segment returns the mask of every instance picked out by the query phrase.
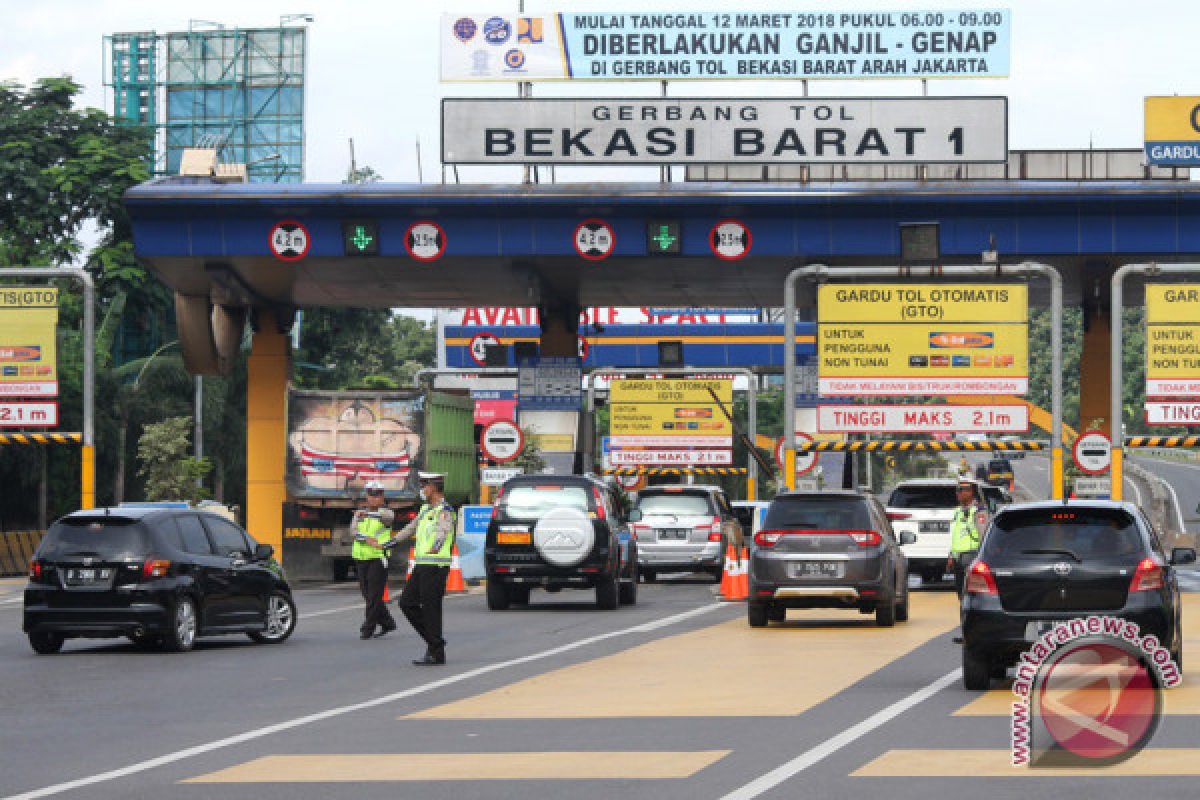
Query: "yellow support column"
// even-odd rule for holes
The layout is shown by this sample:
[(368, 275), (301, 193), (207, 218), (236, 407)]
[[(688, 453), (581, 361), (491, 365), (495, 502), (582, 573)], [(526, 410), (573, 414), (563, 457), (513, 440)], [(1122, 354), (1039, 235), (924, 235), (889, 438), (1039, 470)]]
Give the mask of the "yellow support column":
[(90, 445), (82, 445), (81, 450), (81, 509), (90, 509), (95, 508), (95, 447)]
[(287, 385), (290, 371), (289, 338), (277, 330), (273, 312), (260, 310), (247, 365), (247, 403), (246, 472), (247, 482), (246, 529), (258, 542), (271, 545), (281, 554), (283, 526), (283, 505), (285, 498)]
[(785, 484), (789, 490), (796, 490), (796, 454), (795, 450), (785, 448), (784, 453), (784, 476)]
[(757, 501), (757, 482), (755, 478), (751, 476), (747, 476), (747, 500), (752, 501)]

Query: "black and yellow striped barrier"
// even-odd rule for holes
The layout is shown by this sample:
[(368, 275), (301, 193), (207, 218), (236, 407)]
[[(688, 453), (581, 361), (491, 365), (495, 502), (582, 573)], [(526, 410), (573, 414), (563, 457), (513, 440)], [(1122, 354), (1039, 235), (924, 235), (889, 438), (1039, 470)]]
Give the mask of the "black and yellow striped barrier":
[(64, 444), (80, 444), (83, 437), (82, 433), (72, 432), (70, 433), (0, 433), (0, 445)]
[(1185, 448), (1200, 447), (1200, 435), (1188, 435), (1184, 436), (1132, 436), (1126, 438), (1124, 446), (1128, 448), (1145, 447), (1178, 448)]
[(1045, 449), (1045, 444), (1039, 441), (990, 441), (974, 442), (906, 440), (870, 440), (866, 441), (834, 441), (796, 442), (796, 452), (824, 452), (829, 451), (840, 452), (844, 451), (919, 452), (929, 451), (938, 452), (961, 451), (965, 452), (1010, 451), (1039, 451)]
[(748, 470), (744, 467), (687, 467), (683, 468), (667, 467), (622, 467), (602, 470), (605, 475), (645, 475), (649, 476), (672, 475), (744, 475)]

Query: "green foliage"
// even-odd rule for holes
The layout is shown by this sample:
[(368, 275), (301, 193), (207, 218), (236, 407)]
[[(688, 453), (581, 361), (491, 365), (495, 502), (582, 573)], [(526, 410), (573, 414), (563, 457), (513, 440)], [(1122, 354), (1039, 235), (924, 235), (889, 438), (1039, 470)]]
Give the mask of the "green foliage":
[(189, 432), (193, 424), (192, 418), (185, 416), (169, 417), (163, 421), (146, 425), (138, 443), (139, 474), (145, 479), (145, 498), (152, 501), (169, 500), (185, 500), (194, 503), (208, 496), (208, 492), (199, 486), (199, 481), (211, 471), (212, 465), (208, 458), (197, 459), (188, 455), (190, 449)]
[(536, 439), (536, 432), (531, 428), (523, 426), (522, 430), (524, 441), (524, 445), (520, 454), (509, 465), (521, 468), (524, 474), (539, 474), (545, 469), (546, 464), (542, 454), (542, 450)]
[(410, 385), (417, 370), (435, 364), (435, 333), (434, 327), (415, 318), (393, 315), (388, 309), (317, 308), (305, 310), (301, 324), (300, 345), (294, 361), (319, 365), (329, 369), (308, 369), (297, 367), (293, 381), (298, 387), (322, 389), (369, 388), (390, 388)]

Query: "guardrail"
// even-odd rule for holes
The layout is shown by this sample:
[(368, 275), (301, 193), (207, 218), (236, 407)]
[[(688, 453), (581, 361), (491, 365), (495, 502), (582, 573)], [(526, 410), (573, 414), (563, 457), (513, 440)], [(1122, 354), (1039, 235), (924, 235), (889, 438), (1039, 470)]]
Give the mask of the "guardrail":
[(995, 452), (1012, 451), (1031, 452), (1045, 450), (1046, 444), (1039, 441), (1026, 441), (1004, 442), (995, 441), (973, 442), (947, 442), (916, 440), (867, 440), (869, 441), (831, 442), (822, 441), (806, 442), (796, 442), (795, 452), (811, 452), (842, 451), (857, 452), (861, 451), (874, 452), (878, 451), (889, 452)]

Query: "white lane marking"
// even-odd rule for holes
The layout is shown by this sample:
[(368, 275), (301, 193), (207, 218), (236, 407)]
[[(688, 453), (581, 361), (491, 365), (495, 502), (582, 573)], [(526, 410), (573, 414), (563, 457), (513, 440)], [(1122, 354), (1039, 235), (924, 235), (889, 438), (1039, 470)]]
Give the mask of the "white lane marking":
[(961, 678), (962, 669), (955, 669), (932, 683), (889, 706), (782, 765), (724, 796), (721, 800), (750, 800), (774, 788), (860, 738), (880, 727), (911, 708), (923, 702)]
[[(1172, 482), (1167, 478), (1161, 474), (1155, 473), (1167, 487), (1171, 494), (1175, 512), (1178, 528), (1178, 532), (1183, 533), (1187, 532), (1178, 496)], [(1166, 464), (1175, 463), (1159, 459), (1155, 459), (1152, 457), (1142, 457), (1147, 460), (1151, 460)], [(1189, 469), (1200, 469), (1200, 467), (1192, 466), (1184, 464), (1176, 464)]]
[(33, 800), (122, 778), (225, 748), (326, 720), (389, 704), (505, 669), (556, 656), (613, 638), (657, 630), (679, 622), (729, 606), (714, 603), (660, 619), (628, 628), (596, 635), (540, 652), (484, 666), (415, 687), (350, 705), (336, 707), (195, 746), (101, 773), (9, 796), (3, 800)]
[(354, 610), (361, 610), (365, 607), (361, 602), (352, 606), (347, 606), (299, 614), (297, 619), (305, 619)]

